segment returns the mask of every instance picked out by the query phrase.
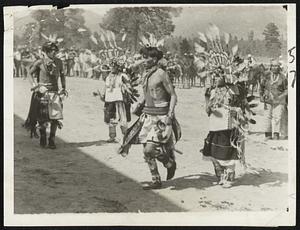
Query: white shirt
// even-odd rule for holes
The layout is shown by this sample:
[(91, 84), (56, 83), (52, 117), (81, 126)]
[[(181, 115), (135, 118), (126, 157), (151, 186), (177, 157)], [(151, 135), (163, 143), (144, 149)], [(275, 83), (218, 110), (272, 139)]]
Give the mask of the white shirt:
[(17, 50), (14, 54), (15, 59), (19, 61), (21, 61), (21, 53), (18, 51)]
[(123, 97), (122, 90), (123, 84), (122, 79), (123, 75), (122, 73), (118, 73), (117, 75), (110, 73), (107, 77), (105, 83), (106, 88), (105, 93), (105, 100), (106, 102), (110, 102), (123, 101)]

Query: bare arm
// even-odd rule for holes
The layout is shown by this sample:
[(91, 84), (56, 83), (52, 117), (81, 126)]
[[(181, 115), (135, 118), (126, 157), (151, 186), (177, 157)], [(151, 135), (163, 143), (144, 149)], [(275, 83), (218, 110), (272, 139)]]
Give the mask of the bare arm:
[(64, 91), (66, 88), (66, 79), (64, 75), (63, 66), (63, 64), (61, 60), (59, 60), (59, 72), (61, 81), (61, 85)]
[(169, 77), (167, 73), (165, 72), (163, 75), (162, 82), (166, 91), (170, 94), (171, 98), (170, 102), (170, 106), (168, 114), (169, 117), (172, 117), (174, 113), (175, 108), (177, 101), (177, 96), (174, 89), (172, 82), (171, 82)]
[(209, 117), (211, 113), (210, 94), (211, 96), (211, 88), (207, 88), (205, 94), (205, 105), (206, 111), (208, 115)]

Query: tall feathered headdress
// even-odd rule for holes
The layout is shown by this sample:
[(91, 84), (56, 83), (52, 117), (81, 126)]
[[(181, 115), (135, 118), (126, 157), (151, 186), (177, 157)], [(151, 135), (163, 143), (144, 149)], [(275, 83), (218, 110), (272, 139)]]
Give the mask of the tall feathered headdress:
[[(106, 58), (112, 59), (116, 59), (120, 57), (120, 52), (122, 49), (117, 45), (116, 36), (114, 32), (109, 30), (104, 29), (100, 24), (99, 34), (99, 38), (97, 39), (95, 36), (91, 35), (90, 38), (97, 46), (101, 43), (102, 43), (105, 49), (104, 56), (105, 54)], [(123, 43), (125, 40), (126, 36), (123, 35), (122, 39), (121, 39)]]
[[(105, 49), (103, 53), (109, 61), (108, 63), (104, 63), (101, 67), (101, 71), (110, 72), (112, 68), (112, 66), (117, 65), (117, 67), (121, 73), (127, 73), (122, 75), (123, 91), (124, 95), (128, 100), (128, 102), (133, 103), (137, 101), (137, 97), (139, 96), (138, 91), (136, 88), (138, 84), (137, 81), (138, 77), (128, 69), (126, 68), (126, 64), (128, 61), (126, 55), (121, 53), (122, 49), (117, 43), (116, 35), (113, 31), (107, 30), (100, 25), (98, 40), (95, 36), (91, 35), (90, 38), (97, 46), (102, 43)], [(122, 35), (121, 42), (124, 42), (127, 36), (127, 32), (126, 34), (122, 29), (118, 34)]]
[[(251, 108), (255, 108), (258, 104), (254, 103), (254, 96), (247, 96), (248, 92), (244, 85), (239, 82), (235, 82), (234, 84), (230, 84), (226, 86), (230, 94), (235, 95), (232, 100), (230, 106), (225, 105), (223, 106), (232, 112), (235, 111), (236, 115), (233, 119), (233, 125), (236, 129), (237, 133), (232, 135), (231, 140), (231, 144), (238, 150), (239, 157), (243, 164), (245, 164), (244, 159), (244, 152), (242, 148), (242, 143), (246, 134), (247, 128), (250, 124), (254, 124), (257, 122), (251, 117), (255, 115)], [(234, 59), (236, 55), (238, 50), (238, 46), (234, 45), (230, 50), (229, 46), (230, 38), (229, 34), (225, 32), (221, 33), (218, 27), (211, 23), (207, 29), (205, 34), (199, 32), (199, 37), (202, 42), (206, 44), (206, 49), (199, 44), (195, 42), (195, 51), (201, 54), (205, 54), (208, 58), (208, 62), (214, 67), (212, 68), (217, 67), (225, 72), (227, 68), (230, 70), (233, 65)], [(234, 89), (238, 89), (236, 93)], [(231, 73), (229, 70), (229, 76)]]
[(225, 32), (221, 33), (219, 29), (216, 25), (212, 24), (210, 24), (205, 33), (198, 32), (201, 42), (206, 44), (206, 49), (199, 44), (200, 43), (195, 42), (195, 48), (196, 52), (202, 55), (208, 56), (211, 65), (219, 67), (221, 66), (226, 68), (232, 64), (233, 56), (235, 56), (238, 50), (238, 46), (236, 45), (232, 47), (231, 52), (229, 49), (229, 42), (230, 38), (229, 34)]

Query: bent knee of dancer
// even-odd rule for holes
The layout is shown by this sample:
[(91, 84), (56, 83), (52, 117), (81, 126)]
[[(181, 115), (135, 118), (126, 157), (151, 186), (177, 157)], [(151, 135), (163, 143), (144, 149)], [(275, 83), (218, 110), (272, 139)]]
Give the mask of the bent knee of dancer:
[(154, 143), (147, 143), (144, 147), (144, 151), (143, 151), (146, 158), (154, 158), (161, 152), (157, 150), (157, 145)]

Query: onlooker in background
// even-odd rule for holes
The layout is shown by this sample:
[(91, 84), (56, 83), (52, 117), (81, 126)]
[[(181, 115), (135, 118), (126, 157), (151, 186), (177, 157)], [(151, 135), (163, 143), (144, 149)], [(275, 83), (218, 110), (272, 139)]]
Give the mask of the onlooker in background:
[(280, 135), (280, 131), (282, 119), (284, 115), (284, 112), (286, 108), (288, 91), (287, 88), (287, 79), (281, 71), (280, 65), (278, 60), (272, 60), (269, 73), (263, 80), (261, 86), (261, 91), (260, 93), (262, 102), (266, 103), (265, 112), (265, 134), (266, 140), (271, 139), (279, 140)]
[(21, 64), (23, 79), (24, 80), (26, 79), (29, 73), (29, 68), (33, 61), (32, 54), (31, 55), (30, 50), (27, 46), (23, 51), (22, 53), (21, 51)]
[(90, 68), (91, 68), (88, 73), (88, 78), (96, 78), (95, 74), (94, 67), (96, 67), (98, 62), (98, 58), (96, 54), (96, 51), (93, 49), (91, 52), (91, 59)]
[(83, 73), (84, 63), (84, 49), (81, 48), (79, 52), (79, 57), (78, 55), (80, 66), (80, 77), (84, 77), (84, 71)]
[(76, 55), (75, 48), (73, 47), (71, 47), (68, 53), (67, 62), (67, 76), (71, 77), (74, 76), (74, 66), (75, 62), (74, 59)]
[(76, 56), (74, 58), (74, 73), (75, 77), (80, 77), (81, 71), (81, 65), (79, 57), (79, 56), (76, 52)]
[(65, 77), (67, 74), (67, 62), (68, 56), (65, 48), (61, 48), (58, 53), (57, 56), (62, 62), (63, 66), (64, 74)]
[(14, 76), (18, 78), (21, 77), (22, 77), (21, 59), (21, 49), (19, 46), (14, 54), (14, 62), (15, 70), (15, 74)]
[(90, 75), (92, 75), (88, 73), (92, 71), (91, 64), (91, 51), (87, 49), (86, 49), (83, 56), (83, 77), (86, 78)]

